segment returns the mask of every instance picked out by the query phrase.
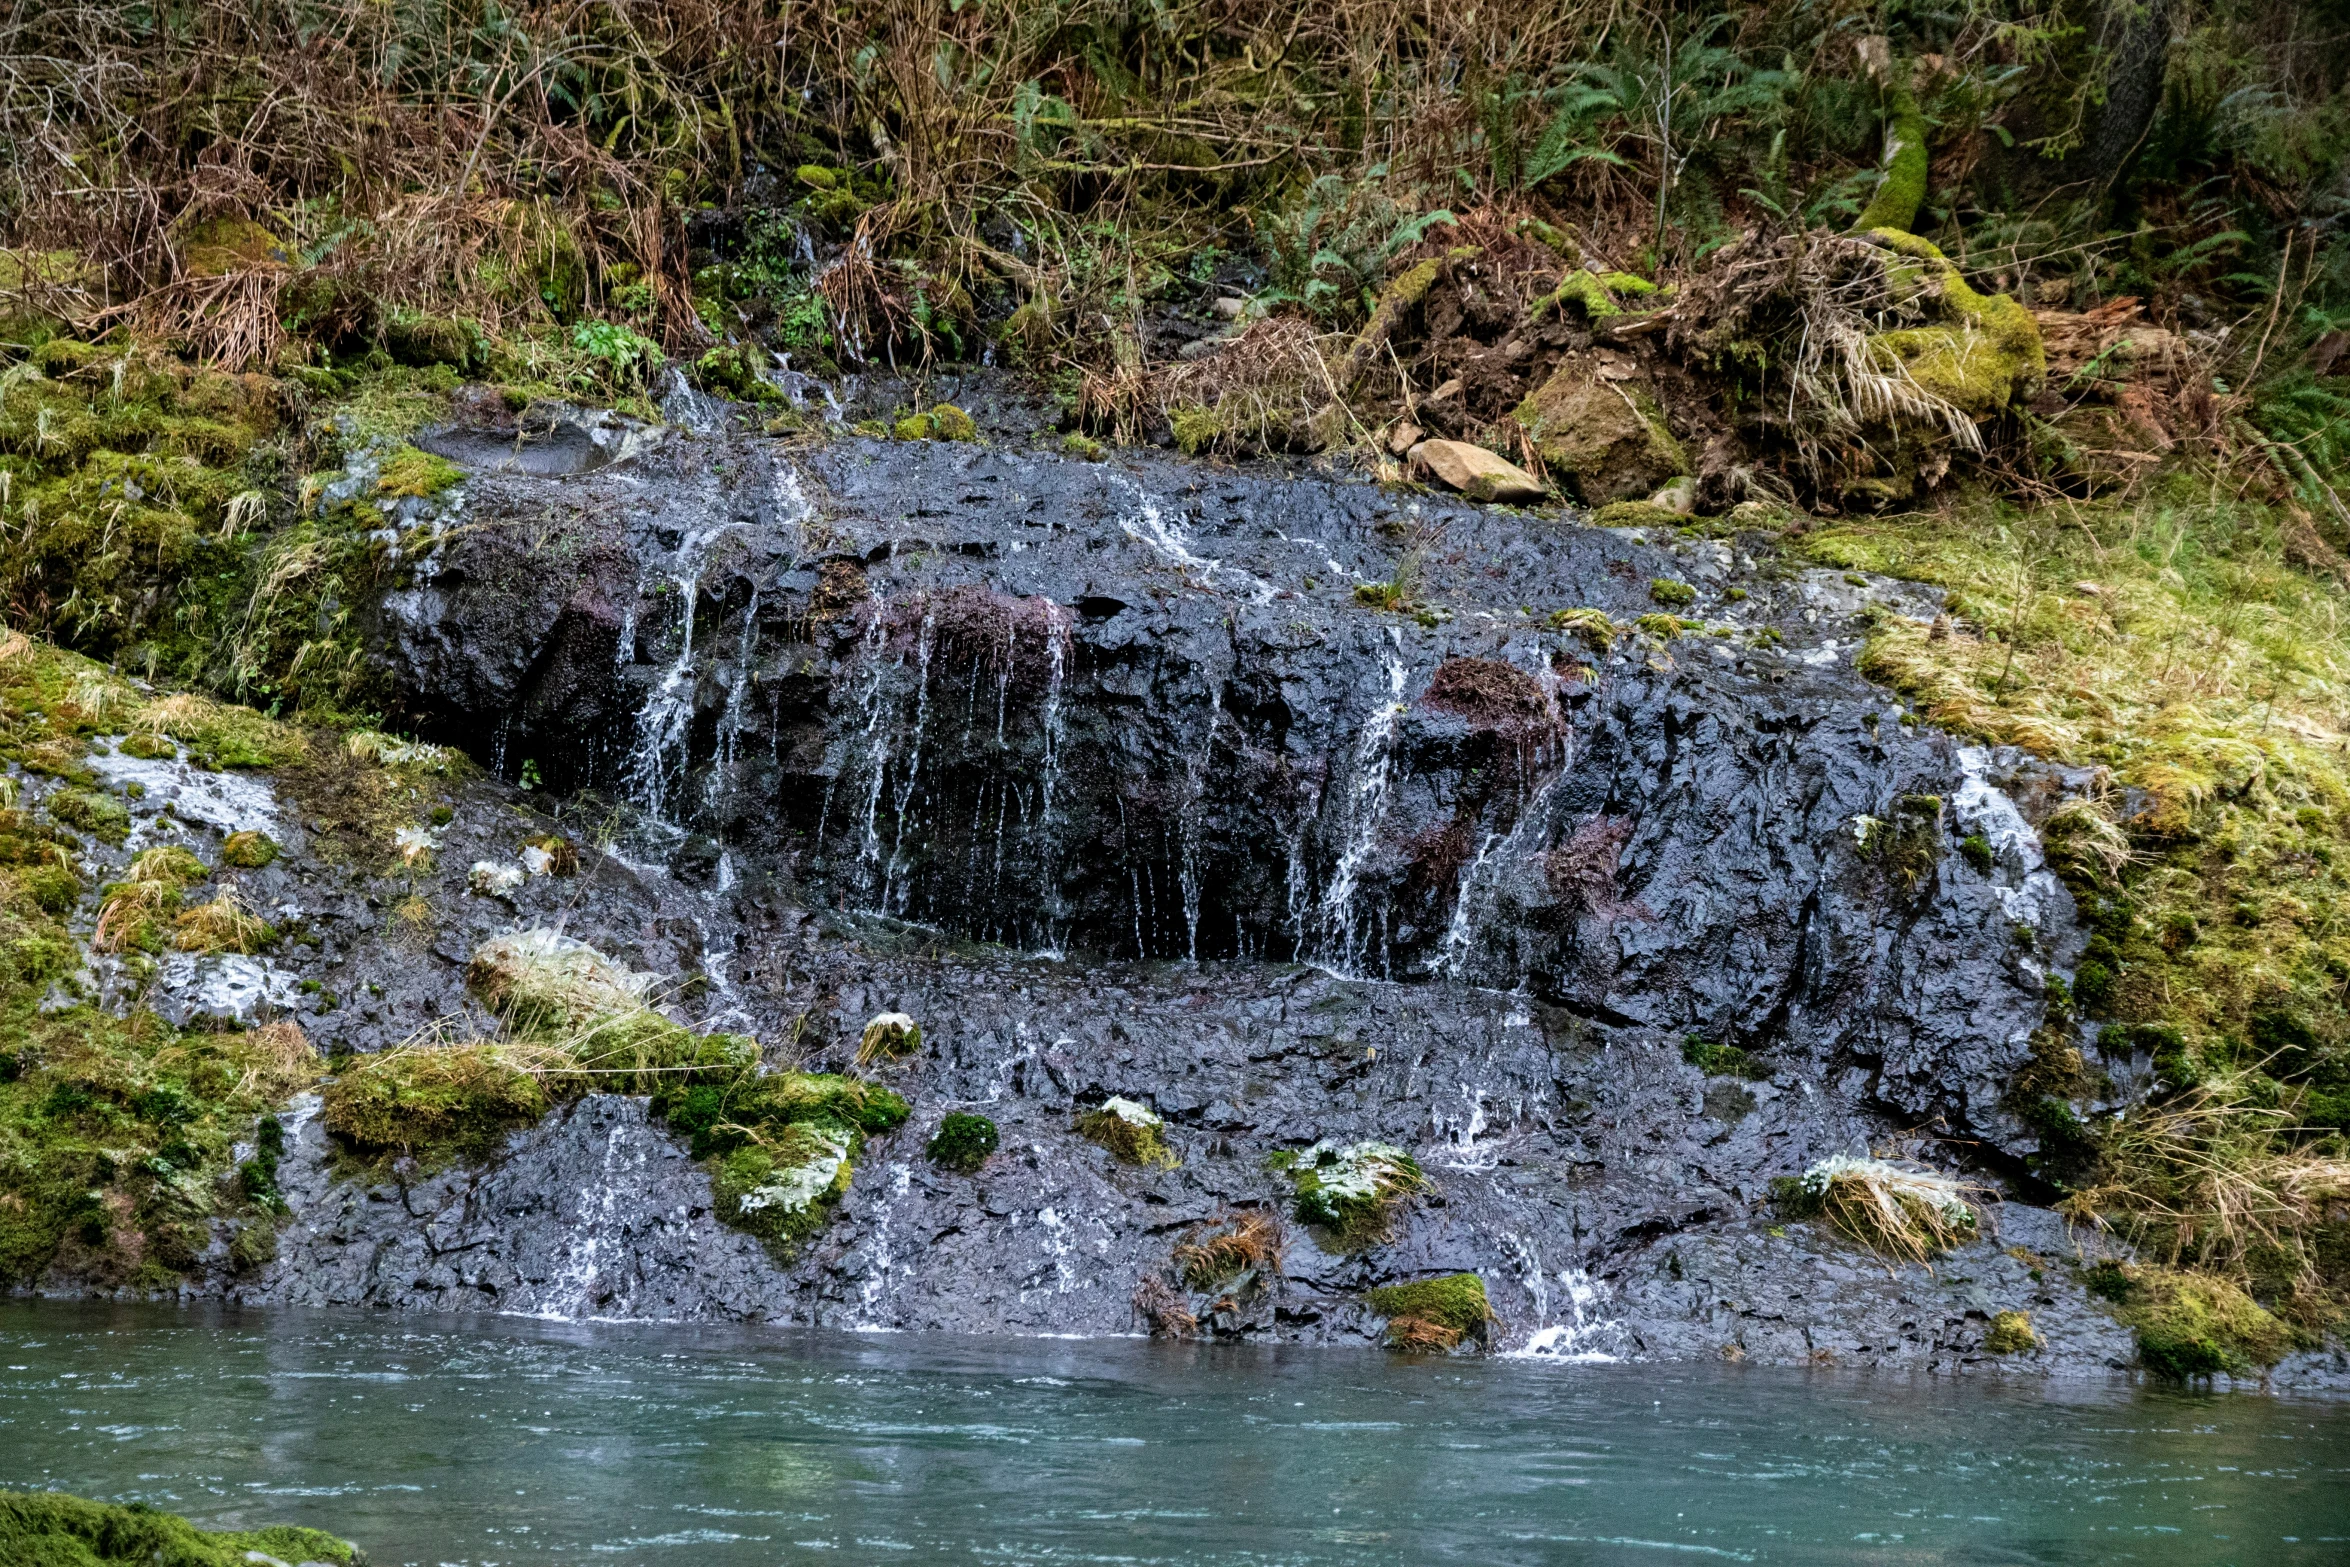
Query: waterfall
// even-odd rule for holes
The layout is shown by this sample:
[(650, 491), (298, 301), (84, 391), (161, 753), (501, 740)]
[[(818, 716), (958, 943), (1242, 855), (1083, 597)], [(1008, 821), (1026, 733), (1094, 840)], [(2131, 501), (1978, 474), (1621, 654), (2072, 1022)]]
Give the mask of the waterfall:
[[(1627, 1331), (1619, 1319), (1601, 1314), (1605, 1288), (1580, 1267), (1561, 1271), (1556, 1277), (1562, 1291), (1567, 1311), (1567, 1320), (1538, 1327), (1521, 1347), (1505, 1352), (1505, 1358), (1543, 1359), (1581, 1363), (1612, 1363), (1626, 1358), (1631, 1348)], [(1538, 1294), (1538, 1318), (1548, 1316), (1548, 1301)]]
[[(1546, 774), (1523, 804), (1506, 834), (1487, 831), (1476, 856), (1463, 870), (1443, 946), (1434, 967), (1436, 974), (1455, 980), (1467, 979), (1479, 922), (1494, 911), (1502, 869), (1524, 863), (1549, 831), (1548, 802), (1558, 783), (1573, 770), (1573, 739), (1571, 733), (1562, 740), (1560, 766)], [(1505, 983), (1515, 984), (1519, 976), (1512, 974)], [(1539, 752), (1530, 765), (1541, 765)]]
[(1359, 735), (1355, 749), (1355, 772), (1348, 808), (1348, 836), (1318, 910), (1329, 928), (1317, 954), (1322, 965), (1343, 976), (1358, 976), (1361, 940), (1356, 899), (1360, 874), (1374, 850), (1392, 779), (1394, 731), (1402, 712), (1409, 671), (1403, 657), (1401, 630), (1390, 626), (1391, 649), (1386, 653), (1388, 688), (1384, 700), (1376, 702)]
[(1198, 961), (1198, 931), (1201, 908), (1201, 883), (1199, 864), (1201, 827), (1200, 806), (1206, 792), (1207, 765), (1223, 718), (1221, 685), (1210, 680), (1210, 712), (1200, 745), (1186, 757), (1186, 794), (1179, 815), (1181, 838), (1181, 859), (1179, 878), (1186, 930), (1186, 957), (1191, 962)]

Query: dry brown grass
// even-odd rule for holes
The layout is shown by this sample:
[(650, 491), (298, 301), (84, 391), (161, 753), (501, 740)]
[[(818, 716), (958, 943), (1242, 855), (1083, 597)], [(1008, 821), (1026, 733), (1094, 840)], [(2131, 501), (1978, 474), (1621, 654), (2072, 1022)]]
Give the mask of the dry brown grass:
[(1196, 1290), (1214, 1289), (1253, 1271), (1261, 1277), (1280, 1274), (1285, 1242), (1284, 1230), (1277, 1218), (1260, 1210), (1237, 1214), (1190, 1236), (1175, 1248), (1171, 1258), (1185, 1283)]

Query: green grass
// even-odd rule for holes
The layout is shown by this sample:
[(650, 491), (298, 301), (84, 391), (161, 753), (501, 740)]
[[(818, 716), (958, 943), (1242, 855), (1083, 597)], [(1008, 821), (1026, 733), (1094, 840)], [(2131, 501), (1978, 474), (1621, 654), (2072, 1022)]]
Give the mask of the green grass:
[[(1821, 526), (1796, 546), (1815, 563), (1933, 582), (1949, 590), (1949, 627), (1889, 615), (1878, 620), (1861, 667), (1907, 696), (1928, 722), (2065, 763), (2106, 768), (2109, 783), (2041, 824), (2052, 862), (2073, 888), (2093, 936), (2034, 1068), (2010, 1090), (2018, 1111), (2054, 1132), (2039, 1173), (2173, 1264), (2204, 1268), (2320, 1322), (2350, 1296), (2350, 1252), (2334, 1204), (2350, 1196), (2342, 1136), (2350, 1111), (2350, 717), (2341, 700), (2350, 663), (2340, 591), (2296, 564), (2286, 515), (2217, 493), (2210, 479), (2178, 473), (2141, 499), (2020, 508), (1978, 495), (1941, 512)], [(2066, 1041), (2075, 1017), (2106, 1024), (2113, 1042), (2149, 1051), (2160, 1075), (2156, 1114), (2112, 1125), (2085, 1116), (2095, 1069)]]

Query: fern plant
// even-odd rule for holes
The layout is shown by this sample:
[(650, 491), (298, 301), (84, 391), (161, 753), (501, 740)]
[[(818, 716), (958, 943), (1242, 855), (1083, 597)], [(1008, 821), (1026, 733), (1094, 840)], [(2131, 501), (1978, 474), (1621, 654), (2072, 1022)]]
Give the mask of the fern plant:
[(1374, 307), (1378, 287), (1393, 259), (1420, 241), (1431, 228), (1456, 221), (1449, 210), (1414, 212), (1387, 195), (1379, 184), (1386, 171), (1383, 164), (1352, 185), (1335, 175), (1324, 175), (1309, 187), (1304, 202), (1292, 211), (1258, 216), (1254, 227), (1267, 255), (1270, 288), (1262, 298), (1269, 303), (1294, 302), (1315, 319), (1332, 322), (1357, 319)]

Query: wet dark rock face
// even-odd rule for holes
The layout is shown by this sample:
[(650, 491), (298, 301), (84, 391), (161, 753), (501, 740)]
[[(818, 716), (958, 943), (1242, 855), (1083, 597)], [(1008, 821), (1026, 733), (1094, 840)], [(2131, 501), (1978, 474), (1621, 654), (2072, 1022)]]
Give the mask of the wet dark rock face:
[[(521, 1138), (496, 1166), (378, 1188), (317, 1175), (266, 1274), (220, 1283), (243, 1298), (1027, 1332), (1138, 1332), (1137, 1288), (1195, 1228), (1245, 1208), (1288, 1214), (1288, 1184), (1265, 1157), (1321, 1139), (1390, 1141), (1417, 1154), (1436, 1184), (1382, 1244), (1348, 1257), (1293, 1221), (1282, 1279), (1243, 1300), (1195, 1299), (1203, 1331), (1309, 1341), (1375, 1336), (1366, 1288), (1443, 1271), (1483, 1273), (1510, 1346), (1546, 1351), (1955, 1365), (1978, 1358), (1992, 1310), (2041, 1312), (2046, 1368), (2106, 1366), (2129, 1348), (2060, 1268), (2029, 1279), (1986, 1237), (1944, 1270), (1890, 1269), (1807, 1227), (1773, 1233), (1768, 1182), (1834, 1152), (1972, 1147), (1987, 1179), (2035, 1146), (2001, 1101), (2078, 941), (2071, 906), (2006, 791), (2018, 765), (1914, 727), (1851, 667), (1867, 602), (1930, 612), (1915, 590), (1774, 568), (1759, 542), (1658, 541), (1316, 478), (857, 440), (814, 449), (685, 437), (572, 477), (482, 472), (466, 485), (467, 522), (372, 608), (377, 646), (413, 723), (538, 792), (477, 783), (447, 833), (435, 905), (451, 910), (423, 959), (387, 946), (351, 893), (321, 886), (323, 945), (292, 960), (353, 1004), (302, 1019), (326, 1042), (375, 1049), (462, 1000), (469, 945), (502, 928), (555, 922), (637, 966), (710, 979), (683, 1011), (759, 1032), (779, 1059), (845, 1068), (867, 1016), (911, 1012), (925, 1048), (884, 1071), (915, 1119), (869, 1147), (831, 1225), (783, 1263), (709, 1219), (707, 1182), (632, 1101), (590, 1099)], [(469, 858), (513, 854), (518, 802), (619, 832), (576, 881), (536, 879), (503, 900), (463, 891)], [(1181, 1166), (1138, 1170), (1076, 1135), (1075, 1117), (1115, 1093), (1156, 1107)], [(1551, 630), (1551, 611), (1591, 606), (1629, 624), (1665, 578), (1697, 589), (1679, 637)], [(974, 1176), (938, 1171), (920, 1149), (954, 1110), (993, 1117), (1002, 1147)], [(1690, 1037), (1748, 1051), (1756, 1079), (1707, 1078), (1684, 1058)], [(1357, 585), (1402, 581), (1407, 611), (1362, 602)], [(1985, 871), (1954, 850), (1978, 830), (1996, 849)]]

